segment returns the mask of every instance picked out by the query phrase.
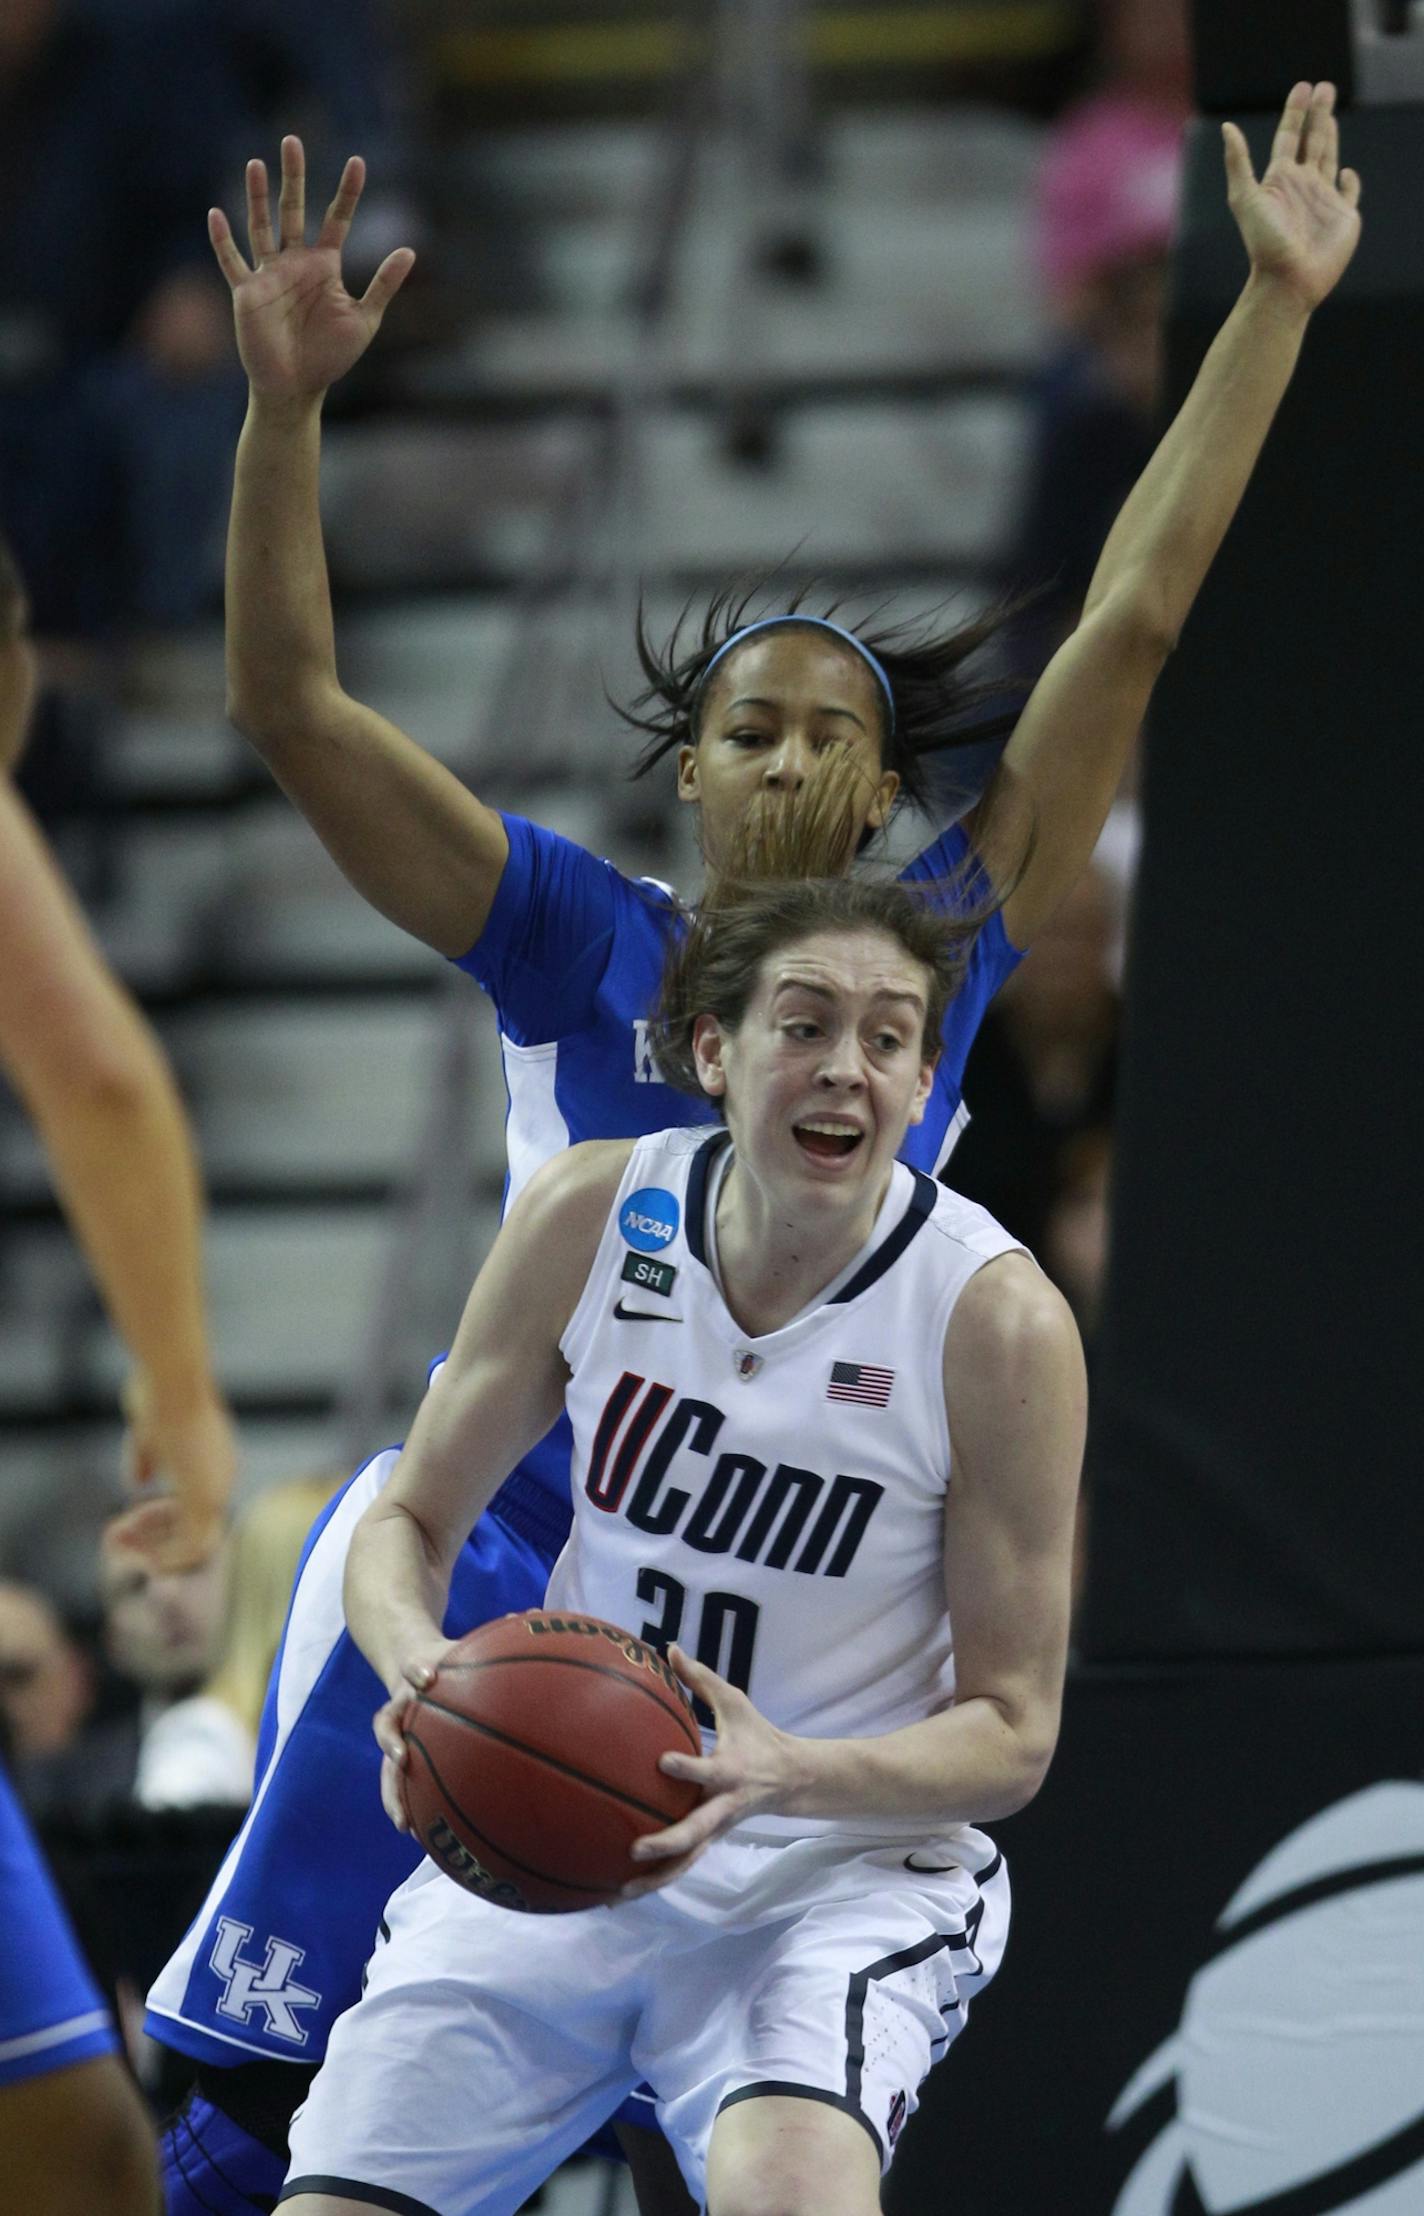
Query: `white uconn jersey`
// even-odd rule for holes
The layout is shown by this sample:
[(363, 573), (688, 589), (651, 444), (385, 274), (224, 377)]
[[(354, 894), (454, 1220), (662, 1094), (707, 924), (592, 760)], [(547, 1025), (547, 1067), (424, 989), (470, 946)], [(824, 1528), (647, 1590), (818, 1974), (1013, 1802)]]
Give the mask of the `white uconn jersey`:
[[(878, 1735), (946, 1708), (954, 1697), (953, 1647), (943, 1585), (944, 1513), (952, 1457), (943, 1393), (943, 1342), (955, 1300), (980, 1267), (1018, 1244), (976, 1205), (897, 1163), (870, 1242), (810, 1306), (778, 1330), (756, 1338), (740, 1330), (717, 1286), (713, 1225), (717, 1190), (731, 1156), (728, 1134), (674, 1129), (636, 1142), (584, 1291), (560, 1344), (573, 1374), (565, 1395), (574, 1433), (574, 1531), (552, 1574), (547, 1605), (611, 1619), (661, 1647), (675, 1640), (741, 1688), (779, 1728), (818, 1737)], [(781, 1836), (824, 1828), (813, 1821), (757, 1818), (757, 1830)], [(879, 1819), (844, 1829), (888, 1830)]]

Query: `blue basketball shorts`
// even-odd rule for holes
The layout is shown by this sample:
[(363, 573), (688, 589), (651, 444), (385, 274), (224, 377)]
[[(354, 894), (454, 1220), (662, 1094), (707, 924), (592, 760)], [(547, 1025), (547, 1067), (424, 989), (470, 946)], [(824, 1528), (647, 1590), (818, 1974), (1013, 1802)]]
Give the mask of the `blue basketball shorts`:
[(8, 1779), (0, 1773), (0, 1932), (0, 2087), (117, 2051), (118, 2039), (108, 2011), (83, 1960), (57, 1892)]

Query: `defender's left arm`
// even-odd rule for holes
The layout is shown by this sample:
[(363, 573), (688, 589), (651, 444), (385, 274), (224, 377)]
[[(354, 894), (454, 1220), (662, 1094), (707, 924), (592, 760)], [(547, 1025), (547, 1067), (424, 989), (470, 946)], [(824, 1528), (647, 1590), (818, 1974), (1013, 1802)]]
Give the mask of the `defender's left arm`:
[(1153, 689), (1245, 490), (1295, 366), (1310, 315), (1335, 286), (1354, 253), (1360, 230), (1358, 174), (1339, 168), (1334, 86), (1297, 83), (1287, 99), (1264, 176), (1257, 181), (1243, 135), (1232, 122), (1223, 125), (1228, 201), (1251, 260), (1246, 285), (1204, 360), (1195, 383), (1107, 536), (1079, 622), (1037, 683), (969, 829), (992, 877), (1009, 884), (1029, 853), (1002, 913), (1012, 943), (1026, 947), (1086, 866), (1110, 808)]

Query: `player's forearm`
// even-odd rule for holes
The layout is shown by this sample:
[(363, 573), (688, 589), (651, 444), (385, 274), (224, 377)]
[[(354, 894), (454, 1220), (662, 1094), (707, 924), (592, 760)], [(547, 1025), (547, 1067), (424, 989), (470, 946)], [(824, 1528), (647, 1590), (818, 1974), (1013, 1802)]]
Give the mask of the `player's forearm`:
[(357, 1525), (347, 1556), (343, 1589), (345, 1616), (353, 1637), (390, 1693), (402, 1686), (404, 1663), (438, 1636), (448, 1600), (454, 1552), (441, 1547), (405, 1505), (383, 1494), (375, 1500)]
[(1085, 619), (1109, 596), (1128, 599), (1145, 628), (1168, 648), (1176, 638), (1237, 509), (1294, 370), (1310, 315), (1286, 285), (1252, 274), (1207, 354), (1191, 389), (1113, 525), (1092, 578), (1084, 608)]
[(113, 1017), (117, 1051), (111, 1069), (82, 1073), (58, 1095), (49, 1087), (29, 1099), (68, 1216), (90, 1261), (113, 1323), (144, 1375), (151, 1405), (175, 1422), (211, 1397), (214, 1389), (204, 1313), (201, 1258), (202, 1195), (186, 1119), (167, 1065), (135, 1013), (116, 1006)]
[(974, 1697), (940, 1715), (872, 1739), (790, 1740), (789, 1755), (794, 1783), (776, 1805), (781, 1813), (822, 1818), (881, 1816), (889, 1820), (924, 1821), (926, 1828), (992, 1819), (1016, 1812), (1031, 1800), (1046, 1774), (1056, 1737), (1058, 1714), (1035, 1710), (1012, 1721), (997, 1701)]
[(321, 398), (276, 401), (253, 394), (237, 451), (227, 550), (226, 623), (229, 708), (235, 722), (269, 760), (281, 753), (285, 739), (300, 740), (302, 723), (325, 691), (338, 691), (333, 623), (319, 504)]

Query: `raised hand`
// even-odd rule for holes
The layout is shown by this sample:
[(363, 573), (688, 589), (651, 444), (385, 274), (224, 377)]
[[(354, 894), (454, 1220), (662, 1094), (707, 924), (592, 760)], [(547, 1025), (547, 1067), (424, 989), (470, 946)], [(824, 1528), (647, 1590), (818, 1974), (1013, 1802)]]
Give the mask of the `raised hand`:
[(1316, 308), (1335, 286), (1354, 253), (1360, 233), (1359, 204), (1362, 180), (1352, 168), (1339, 169), (1339, 136), (1333, 84), (1299, 82), (1291, 89), (1272, 146), (1270, 161), (1260, 181), (1256, 179), (1244, 136), (1234, 122), (1222, 124), (1229, 203), (1256, 273), (1284, 284), (1308, 310)]
[(281, 146), (282, 183), (274, 232), (266, 167), (260, 160), (249, 161), (246, 174), (248, 232), (252, 266), (242, 257), (222, 209), (209, 210), (208, 231), (218, 264), (231, 289), (240, 357), (254, 392), (266, 397), (294, 399), (319, 395), (354, 365), (374, 337), (386, 308), (414, 266), (414, 250), (400, 247), (386, 256), (359, 300), (345, 289), (340, 258), (365, 182), (365, 164), (358, 156), (348, 160), (314, 245), (305, 244), (305, 158), (301, 140), (288, 135)]
[(107, 1526), (106, 1542), (141, 1556), (156, 1574), (179, 1573), (198, 1567), (216, 1552), (226, 1528), (226, 1509), (237, 1466), (237, 1443), (229, 1413), (215, 1389), (167, 1406), (140, 1372), (126, 1382), (123, 1398), (128, 1427), (125, 1444), (127, 1475), (142, 1497)]

